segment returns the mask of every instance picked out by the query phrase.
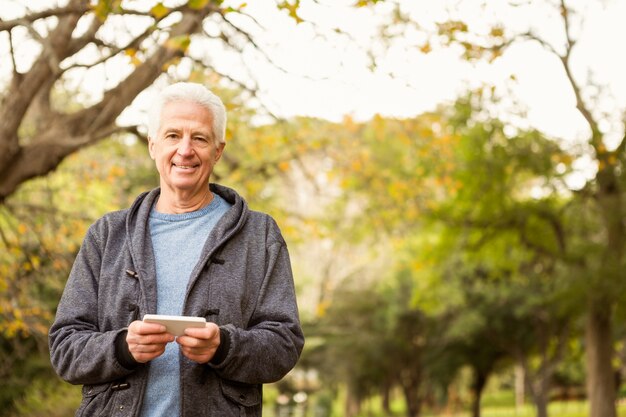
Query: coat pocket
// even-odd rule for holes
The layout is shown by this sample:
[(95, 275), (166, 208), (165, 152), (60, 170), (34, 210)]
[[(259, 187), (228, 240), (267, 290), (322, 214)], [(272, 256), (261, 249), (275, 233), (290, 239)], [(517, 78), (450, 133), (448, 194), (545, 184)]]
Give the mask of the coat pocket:
[(262, 393), (260, 385), (254, 385), (238, 383), (222, 380), (220, 382), (223, 395), (232, 403), (233, 403), (239, 407), (239, 415), (242, 417), (261, 417), (261, 411)]
[(111, 404), (110, 398), (111, 400), (112, 391), (109, 389), (112, 384), (108, 383), (107, 384), (89, 385), (84, 385), (82, 388), (82, 401), (80, 406), (76, 413), (76, 417), (81, 416), (90, 417), (104, 415), (103, 413), (107, 407)]

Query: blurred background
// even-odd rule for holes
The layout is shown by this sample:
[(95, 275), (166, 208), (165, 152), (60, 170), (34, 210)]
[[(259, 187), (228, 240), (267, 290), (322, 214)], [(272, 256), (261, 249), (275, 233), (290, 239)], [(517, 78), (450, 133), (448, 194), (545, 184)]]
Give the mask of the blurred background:
[(146, 151), (145, 111), (159, 88), (178, 80), (202, 82), (223, 98), (229, 111), (226, 153), (216, 168), (214, 181), (237, 189), (255, 209), (267, 212), (277, 219), (289, 245), (307, 342), (300, 363), (284, 380), (265, 387), (264, 415), (271, 417), (446, 416), (626, 416), (626, 152), (626, 55), (626, 2), (619, 0), (251, 0), (0, 0), (0, 416), (72, 416), (80, 400), (80, 388), (59, 381), (48, 364), (47, 331), (75, 256), (88, 226), (106, 212), (127, 207), (138, 193), (156, 186), (159, 178)]

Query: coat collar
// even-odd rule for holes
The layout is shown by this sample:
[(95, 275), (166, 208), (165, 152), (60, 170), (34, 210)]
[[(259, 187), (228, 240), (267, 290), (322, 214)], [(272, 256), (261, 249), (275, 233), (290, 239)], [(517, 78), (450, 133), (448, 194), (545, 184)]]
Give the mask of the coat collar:
[[(158, 187), (148, 192), (141, 193), (130, 208), (126, 220), (126, 238), (134, 265), (140, 276), (142, 290), (146, 295), (151, 294), (155, 295), (146, 297), (146, 311), (156, 311), (156, 269), (149, 225), (150, 213), (155, 202), (161, 193)], [(210, 183), (211, 191), (217, 194), (232, 206), (215, 226), (208, 238), (201, 254), (200, 260), (192, 273), (189, 285), (192, 285), (204, 266), (219, 249), (223, 245), (243, 227), (249, 214), (249, 210), (246, 202), (237, 192), (230, 188), (218, 184)]]

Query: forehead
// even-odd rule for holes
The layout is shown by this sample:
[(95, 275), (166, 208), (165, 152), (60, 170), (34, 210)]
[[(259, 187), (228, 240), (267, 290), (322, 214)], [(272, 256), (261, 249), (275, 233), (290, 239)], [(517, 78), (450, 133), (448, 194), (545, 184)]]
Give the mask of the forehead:
[(160, 130), (171, 128), (183, 128), (204, 129), (211, 130), (213, 122), (213, 117), (211, 112), (205, 107), (193, 101), (177, 100), (166, 103), (163, 107), (161, 113), (161, 123)]

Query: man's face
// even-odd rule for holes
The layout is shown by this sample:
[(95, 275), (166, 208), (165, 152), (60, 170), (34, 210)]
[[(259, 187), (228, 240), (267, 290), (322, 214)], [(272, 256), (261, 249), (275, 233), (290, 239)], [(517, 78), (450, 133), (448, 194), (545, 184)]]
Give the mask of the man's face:
[(206, 186), (215, 164), (220, 158), (225, 144), (216, 145), (212, 131), (213, 115), (202, 106), (193, 102), (185, 101), (175, 101), (165, 105), (162, 110), (160, 126), (156, 138), (150, 138), (149, 143), (150, 156), (154, 159), (160, 178), (162, 193), (169, 191), (178, 194), (182, 193), (189, 197), (206, 193)]

